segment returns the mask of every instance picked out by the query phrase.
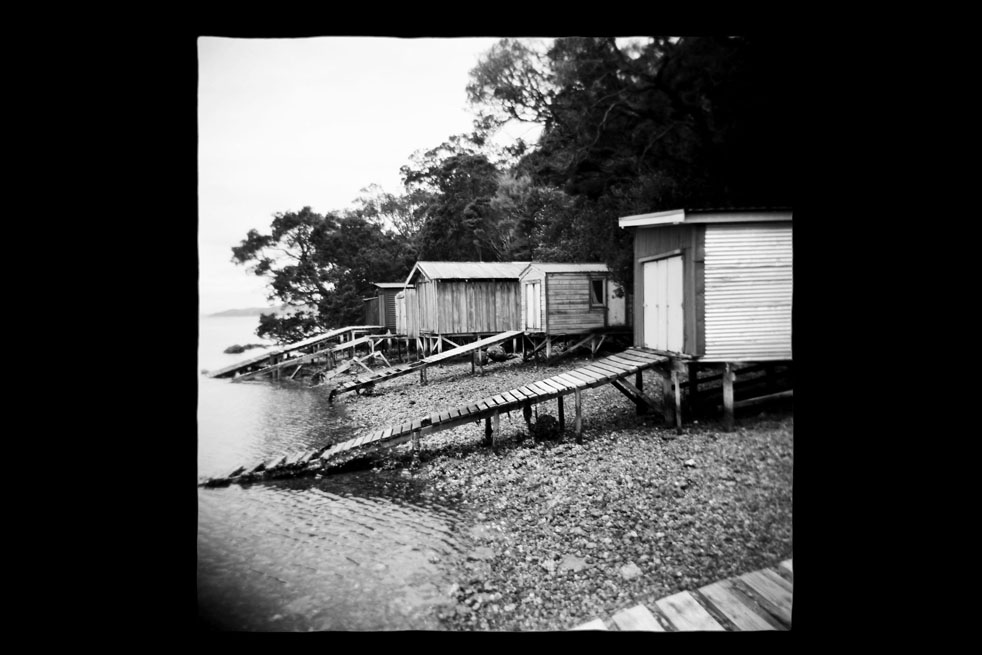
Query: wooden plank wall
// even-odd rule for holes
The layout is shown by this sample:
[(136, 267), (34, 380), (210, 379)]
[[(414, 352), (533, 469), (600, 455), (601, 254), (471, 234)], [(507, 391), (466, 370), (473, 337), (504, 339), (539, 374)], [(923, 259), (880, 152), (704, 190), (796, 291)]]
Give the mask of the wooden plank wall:
[(695, 225), (635, 229), (634, 251), (635, 259), (634, 269), (635, 277), (633, 306), (634, 330), (634, 345), (643, 346), (644, 327), (643, 323), (644, 289), (641, 259), (678, 250), (682, 250), (684, 279), (683, 290), (684, 318), (683, 349), (686, 354), (701, 355), (705, 353), (705, 277), (704, 273), (705, 251), (705, 225)]
[(379, 298), (378, 297), (363, 301), (364, 307), (364, 323), (367, 325), (379, 325)]
[(605, 327), (605, 307), (590, 307), (590, 278), (597, 274), (574, 272), (576, 273), (548, 273), (547, 298), (546, 302), (548, 314), (544, 323), (545, 331), (550, 334), (572, 334)]
[(419, 335), (419, 328), (420, 314), (416, 289), (407, 289), (405, 291), (405, 325), (406, 335), (411, 338), (417, 338)]
[[(421, 280), (416, 288), (419, 310), (418, 329), (447, 335), (498, 332), (521, 329), (521, 306), (519, 285), (517, 280), (469, 280), (465, 281), (443, 280), (426, 282)], [(411, 302), (407, 299), (407, 315), (411, 312)]]

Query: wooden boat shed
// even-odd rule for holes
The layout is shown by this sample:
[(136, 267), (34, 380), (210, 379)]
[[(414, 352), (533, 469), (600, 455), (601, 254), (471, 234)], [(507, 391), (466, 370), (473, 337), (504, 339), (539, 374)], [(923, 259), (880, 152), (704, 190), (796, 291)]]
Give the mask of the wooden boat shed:
[(627, 293), (612, 280), (610, 271), (606, 263), (560, 263), (532, 262), (522, 272), (519, 278), (522, 290), (522, 328), (528, 333), (541, 333), (553, 335), (579, 334), (609, 327), (627, 326)]
[(775, 364), (792, 362), (793, 249), (792, 244), (792, 210), (786, 209), (673, 210), (619, 218), (619, 227), (634, 231), (634, 345), (666, 353), (689, 363), (689, 396), (695, 396), (702, 381), (697, 371), (702, 364), (722, 366), (724, 414), (732, 421), (734, 365), (766, 362), (769, 372)]
[(513, 330), (521, 330), (521, 298), (519, 290), (519, 276), (530, 262), (453, 262), (421, 261), (416, 263), (405, 283), (406, 289), (403, 294), (405, 325), (405, 335), (417, 338), (424, 350), (442, 352), (443, 342), (450, 339), (479, 338)]

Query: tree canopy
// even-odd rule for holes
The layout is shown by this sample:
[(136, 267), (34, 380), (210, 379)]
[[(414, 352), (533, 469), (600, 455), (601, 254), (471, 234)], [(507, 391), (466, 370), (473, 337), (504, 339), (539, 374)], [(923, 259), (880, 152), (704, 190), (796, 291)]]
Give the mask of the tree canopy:
[[(401, 170), (404, 188), (396, 195), (370, 185), (352, 209), (320, 215), (307, 208), (275, 215), (268, 235), (252, 230), (233, 252), (234, 261), (250, 265), (253, 272), (268, 279), (271, 299), (306, 309), (290, 318), (264, 317), (258, 334), (288, 340), (322, 329), (361, 321), (362, 299), (373, 281), (403, 280), (417, 259), (499, 261), (607, 261), (622, 284), (632, 284), (631, 237), (617, 226), (620, 216), (678, 208), (792, 205), (792, 107), (793, 51), (787, 38), (755, 36), (652, 37), (629, 43), (612, 37), (569, 37), (543, 43), (503, 38), (480, 59), (465, 90), (476, 114), (472, 134), (450, 135), (442, 144), (416, 153)], [(540, 124), (543, 132), (534, 147), (520, 140), (503, 147), (493, 145), (495, 132), (511, 121)]]

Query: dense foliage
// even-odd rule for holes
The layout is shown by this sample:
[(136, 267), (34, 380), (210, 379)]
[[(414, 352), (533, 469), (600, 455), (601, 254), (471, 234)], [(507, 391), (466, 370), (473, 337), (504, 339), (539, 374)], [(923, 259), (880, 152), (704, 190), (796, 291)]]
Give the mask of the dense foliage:
[[(371, 282), (403, 280), (416, 260), (480, 260), (607, 261), (623, 284), (632, 284), (630, 235), (618, 227), (618, 217), (678, 208), (792, 205), (792, 46), (784, 37), (655, 37), (626, 43), (611, 37), (570, 37), (543, 44), (505, 38), (487, 52), (472, 72), (467, 94), (476, 112), (474, 133), (450, 136), (443, 144), (415, 155), (401, 170), (404, 188), (398, 196), (370, 186), (356, 208), (322, 216), (307, 208), (275, 215), (269, 235), (252, 231), (233, 252), (235, 260), (270, 280), (270, 299), (307, 309), (288, 317), (263, 316), (259, 334), (288, 341), (320, 329), (358, 322)], [(510, 121), (537, 123), (544, 128), (536, 145), (517, 142), (503, 148), (494, 145), (494, 132)]]

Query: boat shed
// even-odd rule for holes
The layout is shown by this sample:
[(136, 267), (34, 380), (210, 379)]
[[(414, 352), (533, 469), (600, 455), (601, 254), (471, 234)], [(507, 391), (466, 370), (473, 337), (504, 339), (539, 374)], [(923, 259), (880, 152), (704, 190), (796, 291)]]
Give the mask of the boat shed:
[(793, 285), (792, 210), (786, 209), (674, 210), (619, 218), (619, 227), (634, 231), (634, 342), (637, 346), (684, 355), (703, 362), (759, 362), (792, 360), (792, 315)]
[(454, 262), (420, 261), (415, 264), (406, 281), (405, 285), (414, 287), (416, 299), (416, 326), (411, 325), (412, 311), (410, 297), (406, 293), (407, 335), (416, 330), (419, 335), (490, 335), (511, 330), (521, 330), (521, 301), (519, 291), (519, 276), (529, 262)]
[(531, 262), (520, 274), (522, 304), (521, 327), (528, 333), (540, 333), (552, 335), (580, 334), (607, 328), (627, 325), (627, 295), (621, 287), (612, 280), (610, 271), (606, 263), (567, 263)]
[(377, 290), (375, 297), (364, 299), (365, 305), (365, 322), (369, 325), (380, 325), (397, 334), (405, 334), (398, 331), (397, 318), (396, 296), (405, 289), (405, 282), (394, 282), (392, 283), (372, 283)]

